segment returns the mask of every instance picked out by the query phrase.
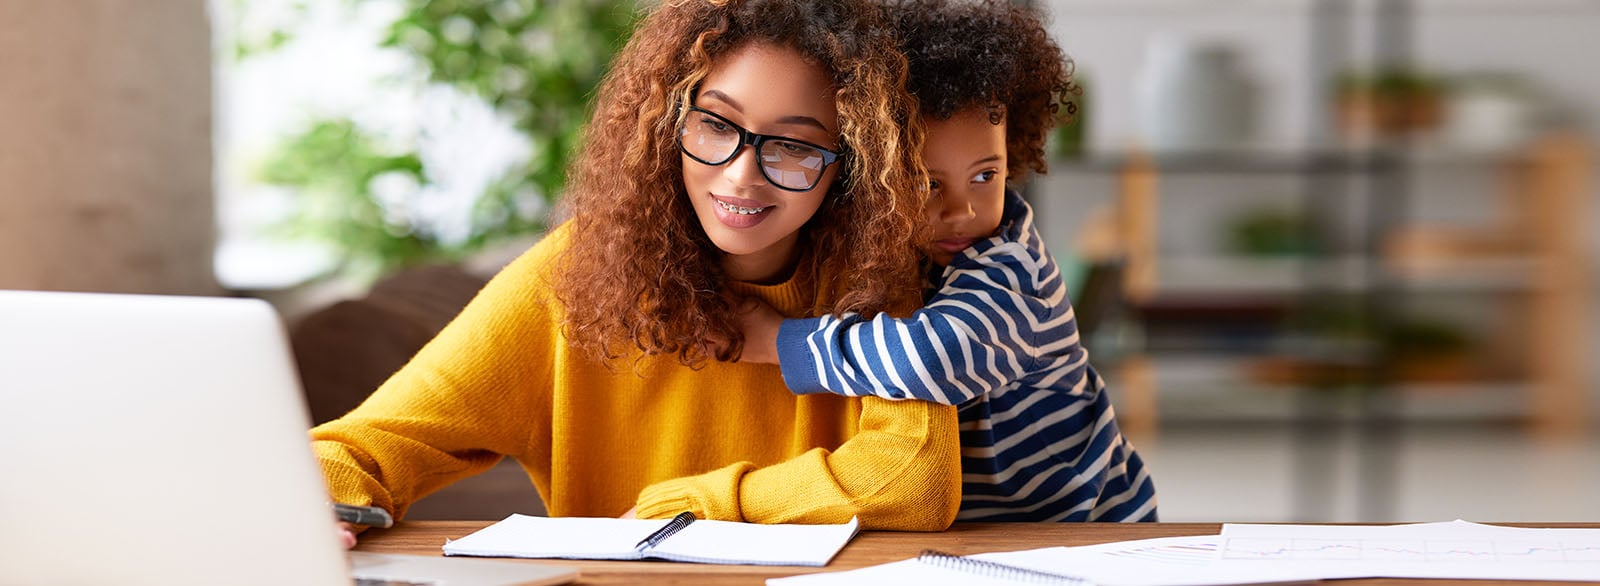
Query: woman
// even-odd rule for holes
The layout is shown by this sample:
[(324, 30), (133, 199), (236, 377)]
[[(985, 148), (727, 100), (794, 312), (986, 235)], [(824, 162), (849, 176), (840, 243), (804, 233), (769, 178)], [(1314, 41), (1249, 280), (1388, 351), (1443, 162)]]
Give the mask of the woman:
[(954, 408), (929, 403), (790, 394), (774, 366), (730, 362), (743, 345), (728, 295), (755, 295), (790, 317), (849, 311), (869, 314), (916, 307), (916, 253), (905, 235), (920, 233), (921, 133), (907, 123), (915, 102), (904, 92), (905, 63), (873, 6), (856, 0), (685, 1), (664, 3), (645, 17), (600, 89), (567, 198), (574, 217), (497, 276), (437, 338), (352, 413), (313, 430), (313, 443), (336, 501), (381, 506), (399, 516), (420, 497), (511, 455), (523, 465), (553, 515), (668, 517), (687, 510), (703, 518), (769, 523), (837, 523), (856, 515), (867, 529), (941, 530), (952, 521), (960, 500), (959, 446)]

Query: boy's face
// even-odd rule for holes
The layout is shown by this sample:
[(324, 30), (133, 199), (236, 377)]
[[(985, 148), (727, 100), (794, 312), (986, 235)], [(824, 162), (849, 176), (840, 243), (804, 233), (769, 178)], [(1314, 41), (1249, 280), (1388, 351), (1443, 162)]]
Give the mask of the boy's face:
[(938, 265), (947, 265), (962, 251), (977, 241), (992, 236), (997, 230), (1003, 211), (1006, 169), (1005, 125), (991, 123), (987, 109), (974, 108), (959, 112), (946, 120), (930, 120), (927, 125), (926, 143), (923, 157), (931, 178), (931, 191), (925, 212), (934, 229), (934, 239), (929, 254)]

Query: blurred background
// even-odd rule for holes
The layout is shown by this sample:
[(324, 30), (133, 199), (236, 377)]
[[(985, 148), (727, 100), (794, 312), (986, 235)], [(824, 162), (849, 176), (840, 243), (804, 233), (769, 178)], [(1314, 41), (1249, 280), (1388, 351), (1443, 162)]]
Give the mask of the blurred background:
[[(1053, 135), (1051, 172), (1025, 185), (1053, 254), (1064, 264), (1093, 361), (1108, 377), (1123, 426), (1153, 466), (1164, 521), (1592, 521), (1600, 519), (1600, 388), (1594, 349), (1597, 315), (1595, 142), (1600, 133), (1600, 82), (1583, 60), (1600, 52), (1600, 3), (1587, 0), (1038, 0), (1063, 48), (1075, 59), (1081, 92), (1075, 114)], [(537, 239), (560, 200), (563, 172), (595, 83), (631, 26), (635, 5), (628, 0), (168, 0), (0, 1), (0, 288), (255, 296), (273, 301), (288, 323), (314, 419), (329, 420), (351, 407), (448, 321), (494, 271)], [(413, 517), (491, 518), (540, 508), (519, 468), (506, 464), (419, 503)]]

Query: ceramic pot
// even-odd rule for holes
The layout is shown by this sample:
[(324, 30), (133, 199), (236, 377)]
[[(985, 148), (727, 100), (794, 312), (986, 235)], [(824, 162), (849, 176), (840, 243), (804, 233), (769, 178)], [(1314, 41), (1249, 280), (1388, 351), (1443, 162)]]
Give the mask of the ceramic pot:
[(1256, 86), (1241, 68), (1238, 54), (1231, 46), (1215, 43), (1196, 43), (1179, 39), (1161, 39), (1151, 44), (1136, 81), (1137, 110), (1145, 146), (1156, 151), (1198, 151), (1238, 149), (1250, 144), (1255, 125), (1254, 119), (1258, 103)]

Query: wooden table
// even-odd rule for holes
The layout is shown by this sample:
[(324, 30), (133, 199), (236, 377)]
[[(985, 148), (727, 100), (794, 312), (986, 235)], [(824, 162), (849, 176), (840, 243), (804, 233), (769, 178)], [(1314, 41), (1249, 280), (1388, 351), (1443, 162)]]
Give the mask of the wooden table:
[[(668, 562), (618, 562), (563, 560), (516, 560), (527, 563), (552, 564), (578, 567), (582, 575), (576, 584), (591, 585), (633, 584), (760, 585), (768, 578), (816, 572), (852, 569), (915, 557), (922, 549), (931, 548), (962, 555), (988, 552), (1022, 550), (1053, 546), (1071, 546), (1160, 537), (1214, 534), (1220, 532), (1220, 524), (1164, 523), (1128, 524), (1092, 523), (1041, 523), (1037, 524), (975, 523), (957, 525), (942, 533), (912, 533), (865, 531), (852, 540), (825, 568), (712, 565)], [(439, 555), (446, 538), (459, 538), (491, 524), (487, 521), (415, 521), (400, 523), (390, 530), (372, 530), (362, 535), (356, 550), (373, 552)], [(1528, 582), (1375, 579), (1340, 581), (1340, 586), (1412, 585), (1455, 585), (1484, 586), (1496, 584), (1559, 584), (1555, 582)], [(1600, 524), (1553, 524), (1543, 523), (1524, 526), (1600, 528)]]

